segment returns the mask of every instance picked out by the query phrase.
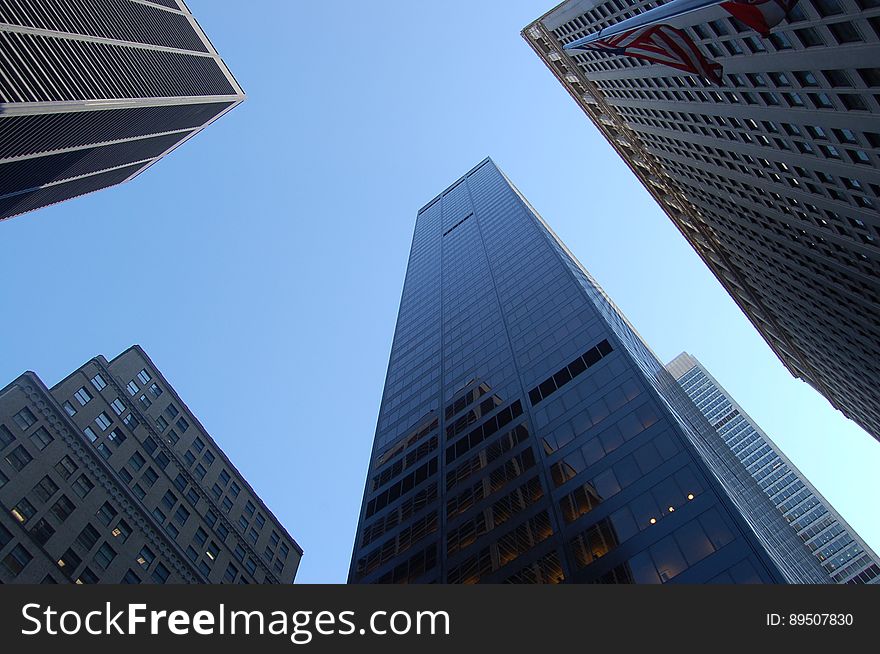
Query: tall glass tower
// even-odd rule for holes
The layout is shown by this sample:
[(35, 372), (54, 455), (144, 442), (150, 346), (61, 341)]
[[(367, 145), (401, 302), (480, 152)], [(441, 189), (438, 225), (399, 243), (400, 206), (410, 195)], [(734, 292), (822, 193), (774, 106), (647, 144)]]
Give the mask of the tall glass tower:
[(422, 208), (418, 213), (349, 575), (351, 583), (579, 583), (828, 582), (826, 576), (741, 465), (604, 293), (490, 159), (486, 159)]
[(764, 432), (694, 356), (683, 353), (665, 366), (718, 432), (727, 445), (786, 519), (790, 526), (804, 542), (834, 582), (851, 584), (880, 583), (880, 559), (787, 458)]

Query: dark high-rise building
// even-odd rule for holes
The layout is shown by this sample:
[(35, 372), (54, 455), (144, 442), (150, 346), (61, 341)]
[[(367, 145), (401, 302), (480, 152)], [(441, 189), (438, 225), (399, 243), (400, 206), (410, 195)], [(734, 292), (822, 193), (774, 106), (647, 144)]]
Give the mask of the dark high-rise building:
[(292, 583), (303, 551), (202, 427), (142, 349), (136, 345), (109, 362), (99, 355), (49, 390), (34, 373), (27, 372), (0, 391), (0, 583)]
[(880, 4), (875, 0), (801, 0), (766, 39), (720, 8), (694, 13), (683, 30), (703, 56), (723, 66), (722, 86), (695, 75), (630, 57), (565, 49), (567, 44), (662, 4), (651, 0), (569, 0), (549, 12), (523, 30), (524, 37), (683, 234), (792, 374), (808, 382), (848, 417), (880, 439), (880, 143)]
[(880, 559), (833, 507), (814, 487), (696, 358), (683, 352), (669, 363), (666, 367), (751, 475), (826, 571), (832, 581), (847, 584), (880, 583)]
[(349, 576), (352, 583), (438, 582), (583, 583), (828, 582), (826, 576), (728, 448), (595, 282), (489, 158), (446, 189), (418, 212)]
[(243, 92), (182, 0), (40, 0), (36, 2), (0, 1), (0, 220), (128, 181), (242, 101)]

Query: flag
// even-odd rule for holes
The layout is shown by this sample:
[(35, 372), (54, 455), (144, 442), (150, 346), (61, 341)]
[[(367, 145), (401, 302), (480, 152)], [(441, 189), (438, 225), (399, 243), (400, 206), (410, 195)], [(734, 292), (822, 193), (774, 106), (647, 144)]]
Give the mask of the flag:
[(720, 65), (709, 60), (701, 53), (696, 45), (684, 31), (664, 24), (658, 25), (654, 24), (568, 48), (574, 50), (600, 51), (610, 54), (629, 56), (640, 59), (669, 66), (683, 71), (699, 75), (719, 86), (722, 82), (721, 77), (722, 69)]
[(719, 5), (735, 18), (755, 30), (764, 37), (769, 36), (770, 30), (786, 18), (798, 0), (728, 0)]

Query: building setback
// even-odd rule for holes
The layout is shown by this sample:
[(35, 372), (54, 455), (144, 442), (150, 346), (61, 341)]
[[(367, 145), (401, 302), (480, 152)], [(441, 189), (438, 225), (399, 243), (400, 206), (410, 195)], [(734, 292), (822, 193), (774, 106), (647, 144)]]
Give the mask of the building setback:
[(418, 213), (348, 580), (353, 583), (563, 583), (827, 582), (827, 577), (744, 469), (722, 446), (717, 434), (594, 281), (489, 158), (428, 203)]
[(182, 0), (40, 0), (36, 2), (0, 1), (0, 220), (128, 181), (244, 100), (245, 95)]
[(880, 583), (880, 559), (779, 449), (696, 358), (684, 352), (665, 366), (723, 439), (732, 452), (748, 471), (835, 583), (848, 584)]
[(880, 4), (875, 0), (801, 0), (766, 39), (718, 8), (709, 20), (684, 29), (705, 57), (724, 66), (722, 87), (693, 75), (633, 58), (563, 50), (565, 44), (661, 4), (653, 1), (573, 0), (560, 5), (524, 29), (524, 37), (684, 235), (793, 375), (804, 380), (876, 438), (880, 438), (880, 207)]
[(26, 372), (0, 392), (0, 583), (292, 583), (303, 552), (195, 418), (142, 349), (135, 345), (111, 361), (97, 356), (49, 390), (34, 373)]

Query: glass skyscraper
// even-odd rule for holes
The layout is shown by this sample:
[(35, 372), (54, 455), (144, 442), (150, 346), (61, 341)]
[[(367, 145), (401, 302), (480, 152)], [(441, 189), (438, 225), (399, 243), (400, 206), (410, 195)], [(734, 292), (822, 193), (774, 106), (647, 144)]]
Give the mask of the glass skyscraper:
[(349, 575), (351, 583), (584, 583), (827, 582), (827, 576), (704, 418), (599, 287), (490, 159), (486, 159), (422, 208), (418, 213)]
[(679, 383), (774, 504), (783, 514), (790, 526), (804, 542), (834, 582), (854, 584), (865, 583), (880, 583), (880, 563), (877, 556), (777, 447), (695, 357), (683, 352), (666, 366)]

